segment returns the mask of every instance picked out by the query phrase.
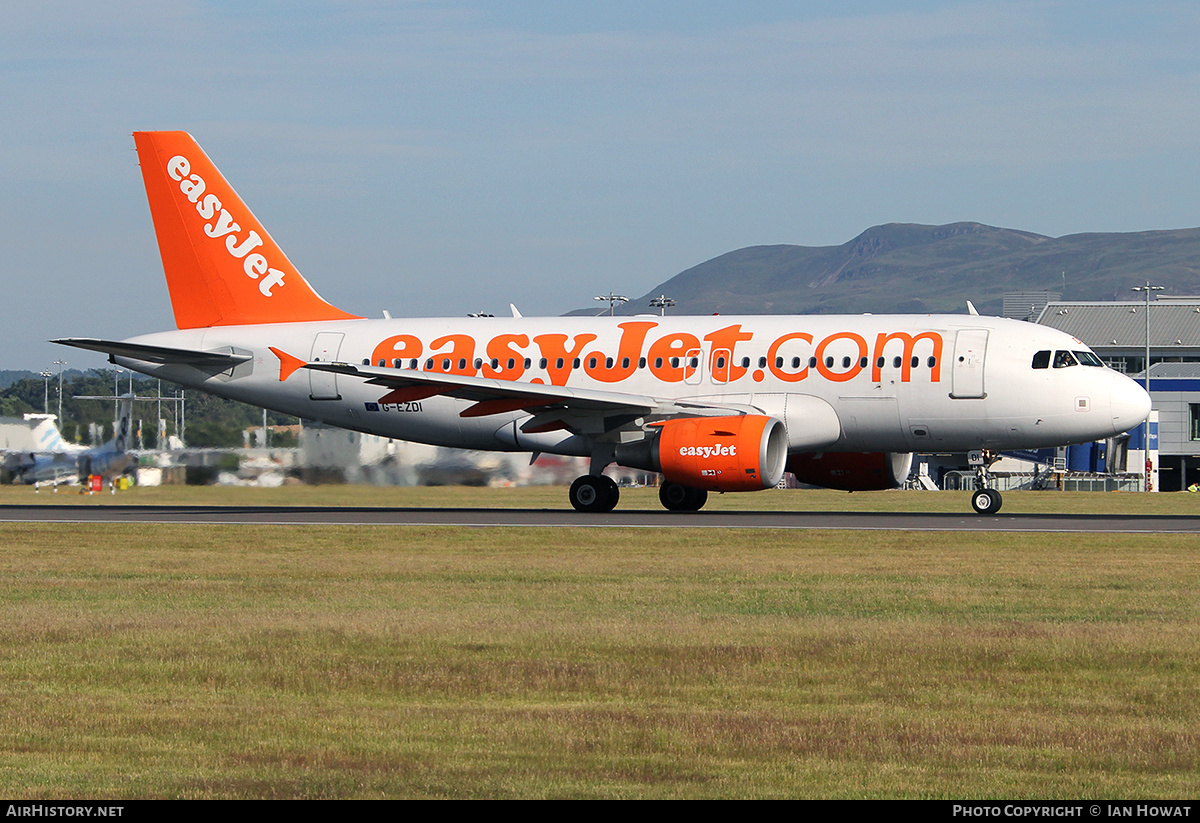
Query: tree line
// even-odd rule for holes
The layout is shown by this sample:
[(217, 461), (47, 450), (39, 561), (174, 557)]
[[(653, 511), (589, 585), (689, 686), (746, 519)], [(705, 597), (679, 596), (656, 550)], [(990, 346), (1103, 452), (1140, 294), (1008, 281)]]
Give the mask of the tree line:
[[(136, 375), (132, 378), (132, 390), (136, 397), (132, 415), (134, 447), (158, 449), (159, 413), (165, 421), (166, 437), (179, 436), (181, 427), (185, 444), (194, 447), (241, 447), (244, 443), (243, 430), (262, 426), (263, 417), (261, 408), (214, 396), (195, 389), (184, 389), (176, 384)], [(95, 369), (84, 372), (67, 370), (62, 376), (60, 431), (66, 441), (86, 445), (98, 445), (113, 437), (114, 400), (79, 399), (83, 397), (111, 397), (131, 392), (130, 372), (113, 369)], [(26, 373), (31, 376), (14, 378), (6, 388), (0, 389), (0, 417), (20, 417), (28, 413), (58, 414), (60, 406), (59, 377), (56, 373), (48, 378)], [(294, 425), (298, 418), (268, 411), (268, 426)], [(271, 434), (272, 446), (294, 446), (294, 435)]]

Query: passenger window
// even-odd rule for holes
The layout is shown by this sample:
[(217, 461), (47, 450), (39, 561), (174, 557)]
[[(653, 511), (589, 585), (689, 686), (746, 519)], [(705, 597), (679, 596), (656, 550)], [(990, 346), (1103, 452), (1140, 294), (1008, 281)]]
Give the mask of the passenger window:
[(842, 368), (849, 368), (851, 364), (851, 359), (848, 355), (842, 358)]
[(893, 368), (900, 368), (902, 363), (902, 359), (899, 355), (893, 358)]
[(775, 368), (783, 368), (783, 359), (780, 355), (775, 358)]
[(927, 362), (928, 367), (932, 369), (937, 363), (936, 357), (930, 356)]
[(1045, 369), (1049, 367), (1051, 353), (1049, 350), (1037, 351), (1033, 357), (1032, 364), (1032, 369)]

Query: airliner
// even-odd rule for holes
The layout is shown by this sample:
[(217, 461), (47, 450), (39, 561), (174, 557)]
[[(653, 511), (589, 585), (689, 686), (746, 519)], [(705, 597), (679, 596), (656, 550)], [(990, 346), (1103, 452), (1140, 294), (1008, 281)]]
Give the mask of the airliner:
[(1082, 342), (1061, 332), (1022, 321), (967, 315), (520, 317), (368, 319), (345, 312), (319, 297), (191, 136), (184, 132), (135, 132), (134, 137), (177, 328), (122, 340), (65, 337), (54, 342), (108, 354), (113, 364), (214, 394), (350, 430), (441, 446), (581, 456), (589, 459), (589, 473), (574, 481), (568, 497), (575, 510), (608, 512), (618, 504), (619, 488), (603, 471), (611, 464), (661, 473), (660, 500), (669, 511), (697, 511), (711, 493), (775, 488), (787, 470), (803, 483), (849, 491), (892, 488), (906, 480), (914, 452), (982, 452), (986, 457), (970, 501), (982, 515), (998, 512), (1002, 496), (988, 484), (986, 461), (1001, 452), (1091, 441), (1123, 433), (1147, 418), (1151, 399), (1137, 383), (1107, 367)]

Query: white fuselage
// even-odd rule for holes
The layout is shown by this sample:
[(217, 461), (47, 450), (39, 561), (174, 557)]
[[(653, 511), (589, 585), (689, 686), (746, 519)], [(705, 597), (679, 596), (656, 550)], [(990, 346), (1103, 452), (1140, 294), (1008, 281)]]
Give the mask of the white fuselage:
[[(209, 374), (191, 366), (155, 364), (114, 356), (119, 365), (238, 400), (324, 423), (393, 438), (454, 447), (589, 455), (592, 449), (587, 434), (561, 430), (527, 434), (519, 429), (531, 413), (519, 410), (463, 418), (473, 401), (440, 396), (381, 405), (389, 390), (356, 377), (300, 368), (281, 380), (281, 360), (268, 346), (299, 358), (470, 376), (712, 403), (758, 410), (786, 422), (790, 451), (891, 452), (1034, 448), (1088, 441), (1127, 431), (1146, 417), (1150, 400), (1136, 382), (1097, 364), (1033, 368), (1036, 352), (1087, 351), (1086, 346), (1061, 332), (1024, 322), (968, 315), (855, 315), (851, 316), (764, 316), (465, 318), (333, 321), (210, 327), (143, 335), (128, 342), (187, 349), (249, 354), (253, 358), (225, 373)], [(815, 404), (837, 415), (832, 434), (812, 435), (804, 431)]]

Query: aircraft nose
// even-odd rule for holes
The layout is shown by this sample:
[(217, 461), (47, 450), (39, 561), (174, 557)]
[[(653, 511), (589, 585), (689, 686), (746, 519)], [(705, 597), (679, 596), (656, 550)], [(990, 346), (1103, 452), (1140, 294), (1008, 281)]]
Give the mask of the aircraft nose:
[(1122, 375), (1113, 375), (1119, 379), (1110, 394), (1111, 413), (1114, 431), (1119, 432), (1128, 431), (1146, 420), (1151, 409), (1151, 397), (1141, 385), (1129, 378)]

